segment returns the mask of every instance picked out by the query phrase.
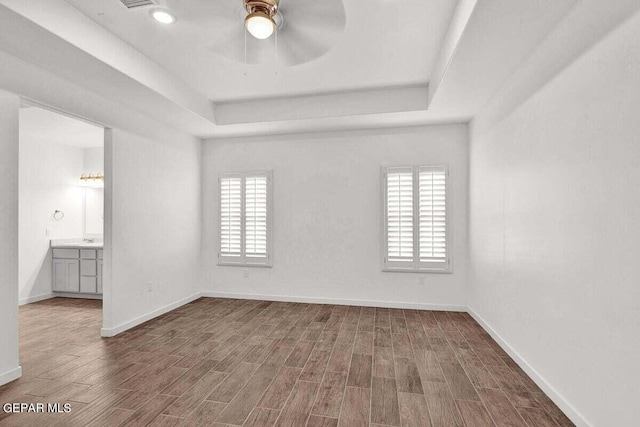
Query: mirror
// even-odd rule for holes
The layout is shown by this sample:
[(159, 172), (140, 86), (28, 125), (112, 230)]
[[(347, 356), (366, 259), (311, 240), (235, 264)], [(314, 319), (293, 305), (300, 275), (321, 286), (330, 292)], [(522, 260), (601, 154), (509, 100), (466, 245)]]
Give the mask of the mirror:
[(84, 236), (91, 236), (102, 237), (103, 233), (104, 213), (104, 188), (85, 188), (85, 229)]

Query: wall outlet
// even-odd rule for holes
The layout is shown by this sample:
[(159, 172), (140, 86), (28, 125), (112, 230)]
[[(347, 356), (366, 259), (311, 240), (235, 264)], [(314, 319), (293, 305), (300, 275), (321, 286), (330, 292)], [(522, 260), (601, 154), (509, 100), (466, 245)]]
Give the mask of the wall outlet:
[(421, 275), (420, 277), (419, 275), (419, 285), (425, 285), (426, 283), (426, 277)]
[(150, 280), (150, 282), (148, 282), (147, 287), (147, 292), (152, 292), (153, 290), (153, 284)]
[(51, 236), (52, 232), (52, 229), (50, 228), (46, 228), (45, 233), (46, 236)]
[(249, 269), (243, 269), (243, 277), (248, 278), (249, 276)]

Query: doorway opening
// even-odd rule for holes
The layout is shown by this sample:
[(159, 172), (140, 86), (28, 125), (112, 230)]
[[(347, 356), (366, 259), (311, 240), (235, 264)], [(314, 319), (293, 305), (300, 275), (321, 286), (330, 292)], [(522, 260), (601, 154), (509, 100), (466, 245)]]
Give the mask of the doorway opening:
[[(86, 309), (82, 321), (86, 329), (80, 329), (77, 323), (73, 332), (79, 336), (94, 336), (99, 340), (102, 321), (104, 214), (104, 127), (23, 101), (19, 114), (19, 294), (21, 339), (24, 329), (42, 325), (42, 317), (48, 318), (54, 323), (80, 308)], [(38, 352), (50, 349), (59, 338), (56, 325), (52, 324), (51, 342), (20, 343), (23, 372), (28, 368), (31, 350)], [(33, 346), (45, 348), (26, 349), (23, 345)]]

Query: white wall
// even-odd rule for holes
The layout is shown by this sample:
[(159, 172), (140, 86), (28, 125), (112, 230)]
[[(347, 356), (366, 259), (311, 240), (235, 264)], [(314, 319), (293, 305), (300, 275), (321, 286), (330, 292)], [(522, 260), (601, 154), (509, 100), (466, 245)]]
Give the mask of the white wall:
[(89, 174), (104, 173), (104, 147), (92, 147), (88, 148), (84, 148), (83, 153), (84, 151), (84, 172)]
[[(205, 142), (203, 160), (203, 228), (204, 232), (203, 259), (207, 292), (247, 294), (271, 297), (311, 298), (402, 305), (416, 304), (442, 306), (466, 306), (465, 290), (467, 259), (467, 197), (468, 149), (466, 124), (441, 126), (324, 134), (216, 140)], [(381, 271), (382, 214), (381, 165), (449, 164), (452, 179), (453, 215), (453, 274), (424, 274), (426, 284), (419, 284), (420, 275), (413, 273), (387, 273)], [(252, 268), (244, 278), (243, 268), (217, 266), (218, 238), (218, 177), (221, 172), (267, 169), (273, 170), (274, 225), (273, 230), (273, 268)]]
[(18, 357), (18, 252), (18, 171), (19, 149), (19, 101), (18, 97), (0, 91), (0, 385), (15, 379), (21, 375)]
[[(107, 272), (104, 299), (109, 302), (105, 305), (103, 335), (112, 335), (130, 327), (168, 306), (185, 300), (200, 291), (201, 193), (201, 141), (195, 138), (187, 137), (168, 142), (149, 139), (119, 130), (109, 130), (105, 142), (106, 177), (105, 188), (105, 258), (112, 268)], [(148, 283), (152, 283), (152, 291), (148, 291)]]
[(566, 403), (564, 407), (579, 425), (608, 426), (640, 426), (640, 269), (638, 245), (640, 241), (640, 15), (636, 15), (553, 79), (518, 108), (505, 117), (471, 130), (470, 215), (470, 307), (526, 361), (549, 386), (546, 390)]
[[(82, 148), (54, 143), (45, 139), (35, 138), (20, 131), (20, 168), (19, 215), (20, 219), (19, 238), (19, 297), (22, 304), (33, 298), (50, 294), (52, 290), (51, 277), (52, 269), (49, 239), (81, 238), (83, 234), (85, 216), (84, 189), (79, 186), (79, 177), (83, 173), (84, 153)], [(64, 211), (64, 218), (58, 221), (52, 217), (55, 210)]]

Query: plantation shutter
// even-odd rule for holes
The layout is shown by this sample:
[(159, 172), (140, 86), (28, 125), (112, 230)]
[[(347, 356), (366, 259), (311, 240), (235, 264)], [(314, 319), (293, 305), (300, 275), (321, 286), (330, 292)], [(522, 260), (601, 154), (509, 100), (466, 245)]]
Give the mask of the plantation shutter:
[(412, 168), (388, 168), (386, 175), (386, 231), (386, 265), (391, 266), (401, 266), (412, 263), (414, 259), (414, 236), (413, 175)]
[(220, 180), (220, 258), (236, 258), (238, 262), (242, 254), (242, 175), (225, 175)]
[(383, 169), (384, 215), (384, 269), (390, 271), (419, 271), (450, 272), (451, 263), (448, 250), (449, 226), (448, 221), (447, 188), (448, 172), (445, 166), (426, 166), (424, 167), (391, 167)]
[(219, 224), (220, 240), (219, 263), (223, 265), (247, 265), (270, 266), (270, 213), (271, 171), (246, 173), (226, 174), (220, 178), (220, 201)]
[(447, 230), (446, 186), (447, 173), (445, 167), (419, 167), (419, 220), (418, 224), (419, 230), (419, 257), (420, 267), (438, 266), (442, 267), (442, 263), (447, 263)]
[(247, 258), (267, 258), (267, 217), (268, 213), (267, 198), (268, 178), (266, 174), (249, 174), (246, 176), (245, 187), (245, 252)]

